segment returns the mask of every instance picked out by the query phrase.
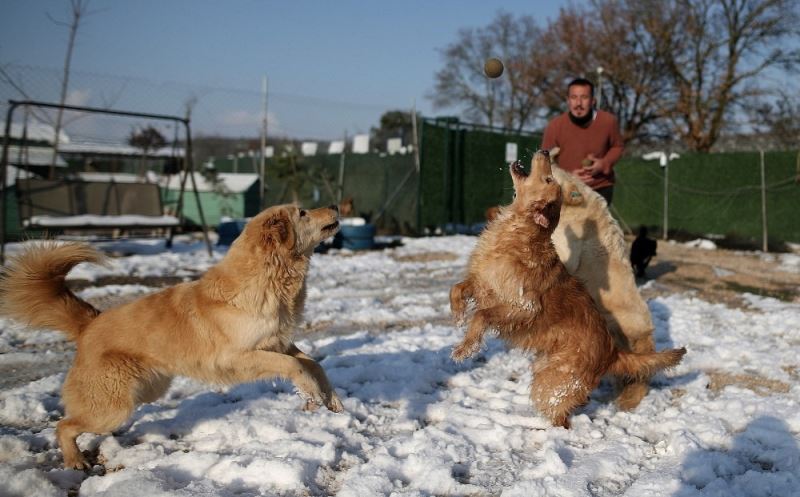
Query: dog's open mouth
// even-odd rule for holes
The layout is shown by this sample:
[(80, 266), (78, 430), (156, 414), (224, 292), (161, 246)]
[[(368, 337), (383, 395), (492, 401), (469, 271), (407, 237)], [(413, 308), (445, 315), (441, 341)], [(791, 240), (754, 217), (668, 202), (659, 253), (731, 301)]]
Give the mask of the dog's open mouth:
[(339, 221), (337, 220), (330, 224), (324, 226), (322, 229), (323, 232), (333, 231), (339, 228)]
[(510, 167), (513, 174), (520, 177), (524, 178), (528, 176), (528, 174), (523, 165), (521, 161), (517, 160), (518, 161), (513, 162)]

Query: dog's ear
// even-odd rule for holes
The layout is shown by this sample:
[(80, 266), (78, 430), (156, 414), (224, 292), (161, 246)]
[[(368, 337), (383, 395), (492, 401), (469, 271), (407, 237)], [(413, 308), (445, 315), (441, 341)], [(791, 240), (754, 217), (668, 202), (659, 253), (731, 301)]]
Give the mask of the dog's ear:
[(584, 201), (584, 197), (578, 188), (573, 182), (569, 181), (565, 181), (562, 183), (563, 197), (563, 203), (568, 206), (576, 206), (581, 205)]
[(265, 245), (285, 245), (289, 246), (293, 244), (294, 234), (292, 223), (285, 211), (280, 211), (265, 220), (262, 225), (262, 240)]
[(559, 147), (555, 147), (549, 150), (549, 155), (551, 163), (557, 162), (557, 157), (560, 152), (560, 148)]

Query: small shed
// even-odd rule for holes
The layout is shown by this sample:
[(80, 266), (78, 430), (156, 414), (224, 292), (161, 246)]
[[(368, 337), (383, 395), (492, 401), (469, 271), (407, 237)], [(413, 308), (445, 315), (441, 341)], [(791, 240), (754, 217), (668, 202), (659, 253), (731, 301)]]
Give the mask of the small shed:
[[(258, 174), (226, 173), (218, 173), (211, 175), (204, 175), (195, 171), (194, 176), (204, 215), (209, 226), (215, 226), (224, 218), (241, 218), (252, 217), (260, 211), (259, 194), (260, 183)], [(184, 216), (191, 222), (200, 225), (198, 208), (195, 196), (191, 190), (191, 178), (186, 178), (186, 190), (183, 209)], [(180, 188), (180, 176), (172, 175), (166, 184), (164, 196), (166, 203), (177, 200)]]

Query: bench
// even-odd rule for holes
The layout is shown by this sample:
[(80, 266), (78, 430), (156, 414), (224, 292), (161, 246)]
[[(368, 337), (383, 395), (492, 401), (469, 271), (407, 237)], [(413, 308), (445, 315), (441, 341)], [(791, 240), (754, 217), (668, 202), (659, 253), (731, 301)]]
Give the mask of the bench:
[(51, 180), (30, 178), (17, 180), (16, 187), (20, 224), (23, 229), (35, 229), (52, 231), (89, 230), (105, 231), (112, 230), (130, 231), (135, 229), (144, 230), (167, 229), (170, 241), (173, 229), (181, 225), (179, 217), (164, 215), (160, 188), (157, 184), (141, 182), (87, 181), (79, 179), (65, 179)]

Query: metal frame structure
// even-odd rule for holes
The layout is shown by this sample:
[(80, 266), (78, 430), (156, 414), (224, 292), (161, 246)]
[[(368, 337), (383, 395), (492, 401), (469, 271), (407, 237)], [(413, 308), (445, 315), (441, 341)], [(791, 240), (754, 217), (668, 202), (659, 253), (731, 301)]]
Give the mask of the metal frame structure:
[[(197, 204), (204, 237), (209, 256), (213, 253), (207, 226), (194, 175), (190, 119), (176, 116), (135, 112), (57, 104), (45, 102), (27, 100), (23, 101), (10, 100), (6, 118), (5, 133), (2, 154), (0, 161), (0, 264), (5, 263), (5, 247), (7, 240), (6, 185), (7, 178), (8, 152), (11, 140), (11, 125), (14, 112), (17, 107), (24, 106), (69, 110), (73, 111), (170, 121), (183, 124), (186, 136), (186, 150), (181, 169), (182, 176), (180, 189), (176, 211), (176, 215), (180, 221), (179, 227), (184, 225), (183, 211), (183, 201), (187, 177), (191, 178), (192, 186)], [(171, 244), (173, 234), (171, 230), (167, 244)]]

